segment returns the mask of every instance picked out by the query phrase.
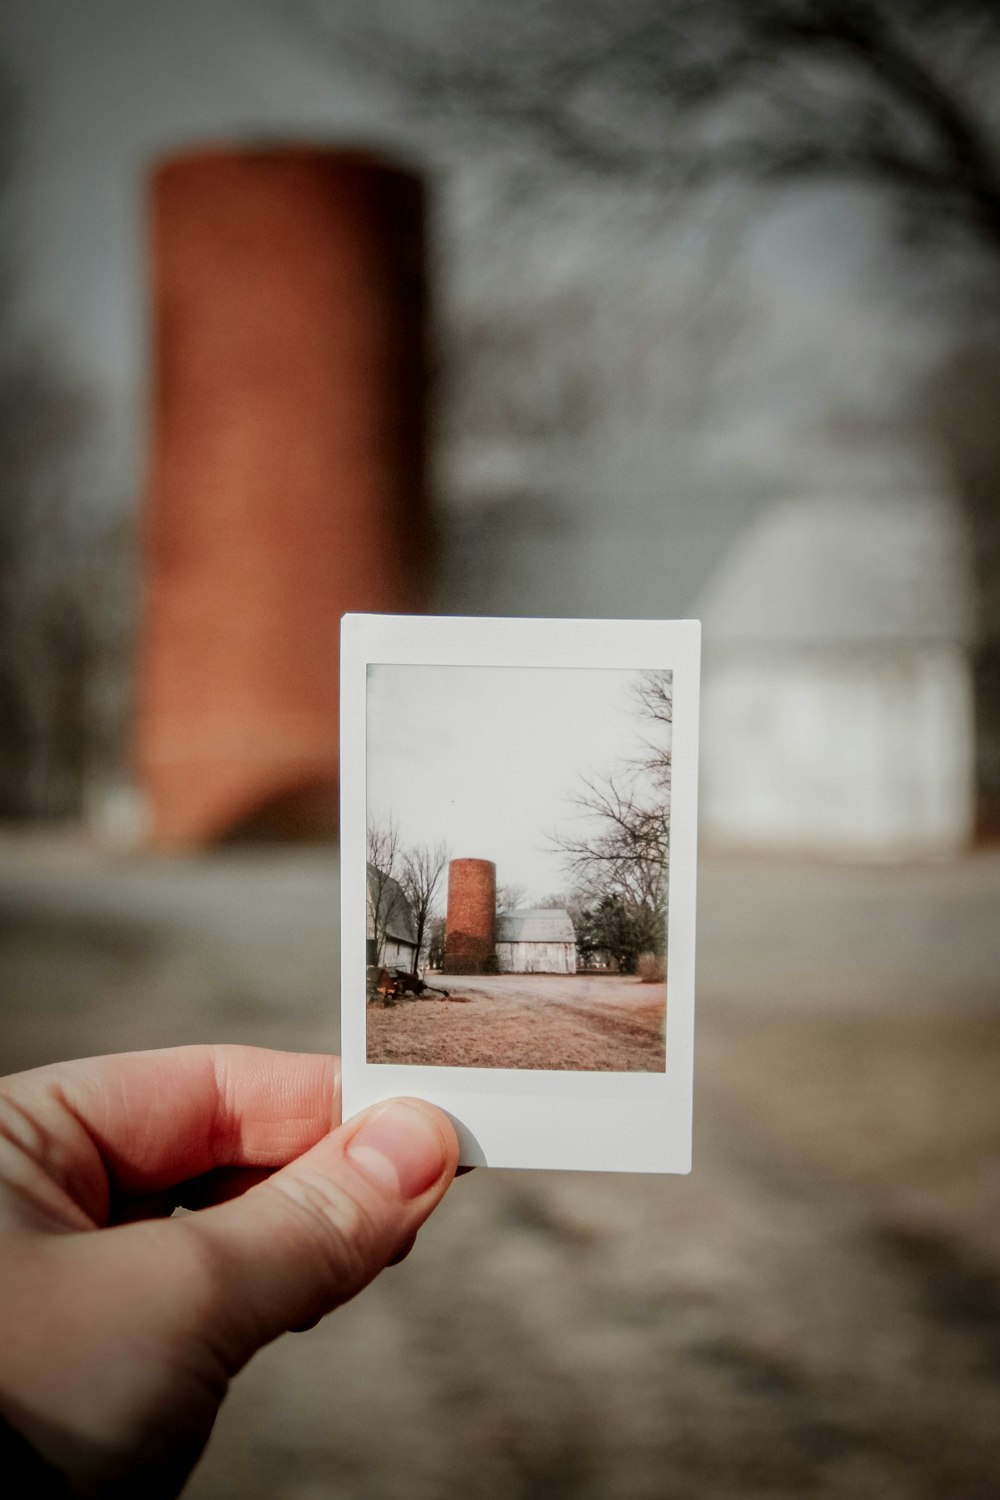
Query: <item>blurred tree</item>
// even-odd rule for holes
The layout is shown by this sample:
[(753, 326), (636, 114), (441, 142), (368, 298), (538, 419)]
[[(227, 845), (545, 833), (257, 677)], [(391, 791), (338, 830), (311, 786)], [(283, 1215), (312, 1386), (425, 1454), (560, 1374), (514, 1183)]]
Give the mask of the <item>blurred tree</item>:
[(80, 435), (85, 414), (72, 391), (61, 387), (57, 376), (32, 354), (0, 357), (0, 816), (53, 815), (79, 811), (82, 793), (86, 738), (86, 689), (90, 653), (84, 601), (75, 585), (73, 552), (66, 549), (63, 509), (65, 466)]
[(395, 87), (406, 106), (468, 144), (473, 130), (544, 170), (545, 158), (592, 180), (647, 182), (664, 191), (691, 190), (725, 178), (776, 183), (823, 176), (889, 188), (914, 228), (953, 226), (1000, 256), (1000, 180), (995, 89), (1000, 50), (1000, 9), (994, 0), (723, 0), (511, 0), (504, 7), (458, 0), (414, 7), (407, 26), (374, 5), (363, 22), (338, 0), (292, 0), (340, 57), (346, 48)]
[(926, 379), (917, 396), (916, 416), (942, 455), (956, 493), (960, 497), (969, 529), (977, 608), (977, 635), (972, 660), (977, 722), (977, 780), (980, 791), (978, 814), (980, 835), (991, 838), (1000, 837), (1000, 409), (1000, 344), (980, 333), (959, 344)]
[[(363, 23), (338, 0), (289, 0), (339, 59), (353, 52), (452, 155), (485, 146), (509, 163), (507, 203), (563, 182), (630, 188), (637, 202), (658, 209), (720, 184), (756, 184), (770, 189), (821, 181), (861, 185), (893, 207), (902, 238), (936, 255), (930, 267), (942, 270), (944, 244), (969, 252), (983, 274), (966, 277), (988, 304), (985, 316), (1000, 320), (1000, 4), (995, 0), (512, 0), (500, 7), (483, 0), (439, 0), (412, 9), (402, 24), (376, 5)], [(1000, 463), (980, 444), (974, 486), (956, 474), (955, 423), (933, 427), (955, 476), (972, 543), (977, 632), (973, 649), (979, 802), (984, 818), (1000, 822), (1000, 579), (993, 517), (1000, 511)], [(976, 401), (987, 429), (995, 427), (995, 387), (987, 384)]]
[(6, 194), (16, 143), (16, 112), (9, 90), (0, 82), (0, 391), (0, 817), (55, 816), (80, 813), (88, 758), (93, 747), (91, 690), (97, 649), (92, 592), (108, 588), (108, 580), (96, 576), (100, 534), (75, 521), (72, 511), (73, 487), (81, 450), (94, 411), (89, 395), (17, 329), (15, 269), (9, 247), (15, 227)]

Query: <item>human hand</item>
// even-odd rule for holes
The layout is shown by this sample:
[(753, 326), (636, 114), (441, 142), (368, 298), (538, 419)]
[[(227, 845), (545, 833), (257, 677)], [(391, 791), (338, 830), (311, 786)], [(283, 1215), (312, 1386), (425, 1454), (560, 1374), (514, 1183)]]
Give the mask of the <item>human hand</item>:
[[(401, 1257), (455, 1175), (458, 1145), (448, 1117), (421, 1101), (392, 1101), (340, 1125), (340, 1066), (329, 1057), (223, 1046), (191, 1047), (70, 1062), (0, 1079), (0, 1412), (43, 1458), (69, 1478), (73, 1493), (176, 1496), (203, 1448), (230, 1379), (260, 1347), (287, 1330), (303, 1328), (354, 1295), (392, 1261)], [(170, 1219), (178, 1205), (201, 1211)]]

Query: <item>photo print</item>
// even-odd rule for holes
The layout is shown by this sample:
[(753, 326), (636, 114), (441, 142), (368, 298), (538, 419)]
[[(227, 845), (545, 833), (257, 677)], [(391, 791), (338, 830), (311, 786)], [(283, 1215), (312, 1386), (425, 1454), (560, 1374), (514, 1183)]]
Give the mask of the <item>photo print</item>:
[[(665, 1069), (666, 965), (673, 673), (669, 670), (372, 664), (367, 670), (367, 1058), (370, 1063), (463, 1067), (627, 1072)], [(432, 723), (434, 735), (400, 735), (400, 724)]]
[(692, 1074), (699, 630), (696, 622), (553, 621), (347, 616), (342, 628), (342, 1018), (344, 1102), (347, 1114), (395, 1094), (425, 1097), (452, 1114), (468, 1164), (676, 1171), (689, 1170)]

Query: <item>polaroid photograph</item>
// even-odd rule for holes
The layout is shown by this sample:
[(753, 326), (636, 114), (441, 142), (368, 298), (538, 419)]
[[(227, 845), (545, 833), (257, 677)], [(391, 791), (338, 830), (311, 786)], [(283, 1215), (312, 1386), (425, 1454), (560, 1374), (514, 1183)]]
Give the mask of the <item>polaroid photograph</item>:
[(424, 1097), (447, 1111), (457, 1126), (465, 1165), (685, 1172), (690, 1170), (696, 880), (697, 733), (700, 633), (698, 622), (543, 620), (352, 615), (342, 621), (341, 692), (342, 1051), (345, 1116), (394, 1094)]

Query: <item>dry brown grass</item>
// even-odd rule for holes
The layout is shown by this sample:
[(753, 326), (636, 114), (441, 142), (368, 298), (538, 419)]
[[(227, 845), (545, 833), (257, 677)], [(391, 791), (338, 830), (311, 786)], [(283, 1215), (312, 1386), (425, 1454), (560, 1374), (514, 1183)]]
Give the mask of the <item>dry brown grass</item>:
[(645, 952), (638, 957), (637, 974), (644, 983), (662, 983), (665, 979), (665, 957), (651, 952)]
[(450, 999), (464, 1001), (460, 1009), (438, 997), (407, 1001), (388, 1009), (373, 1005), (367, 1011), (367, 1054), (369, 1062), (435, 1066), (587, 1071), (658, 1072), (665, 1068), (665, 990), (661, 987), (655, 992), (632, 976), (505, 975), (482, 977), (443, 977), (437, 982), (451, 991)]

